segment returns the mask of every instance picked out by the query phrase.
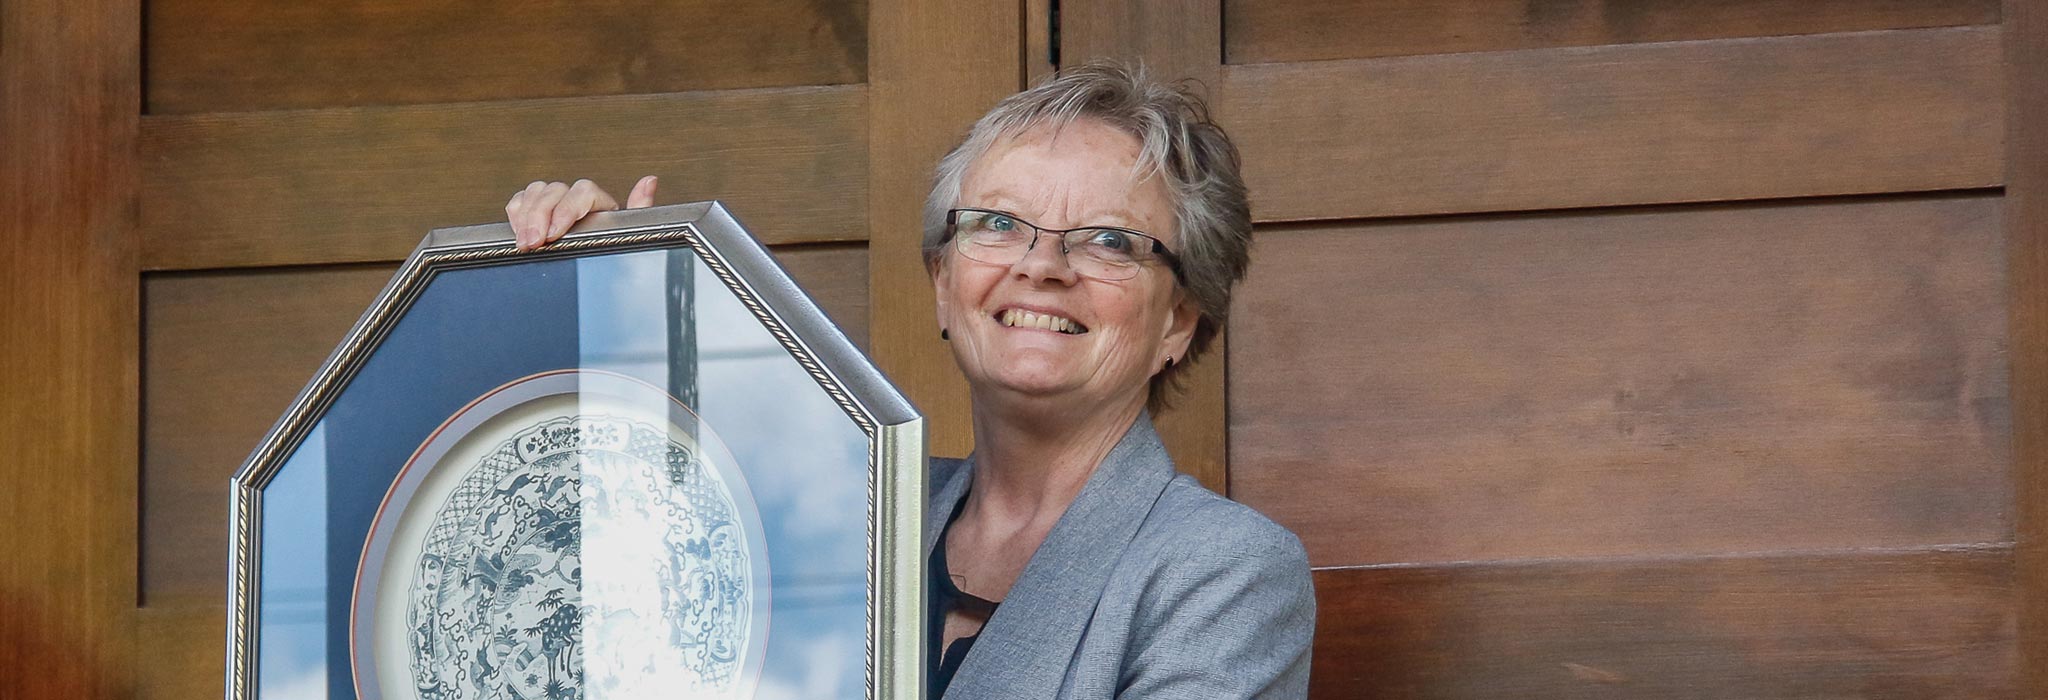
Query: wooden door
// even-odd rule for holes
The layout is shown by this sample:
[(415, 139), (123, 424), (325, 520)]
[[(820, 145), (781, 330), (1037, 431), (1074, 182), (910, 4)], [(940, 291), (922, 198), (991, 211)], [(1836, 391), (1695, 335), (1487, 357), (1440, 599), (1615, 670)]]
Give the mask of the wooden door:
[(2015, 554), (2016, 482), (2027, 483), (2013, 452), (2014, 401), (2043, 389), (2012, 382), (2007, 292), (2003, 11), (1998, 2), (1489, 0), (1356, 2), (1327, 0), (1063, 1), (1062, 58), (1134, 57), (1208, 85), (1215, 113), (1241, 146), (1258, 229), (1251, 273), (1234, 306), (1225, 379), (1229, 493), (1298, 532), (1316, 569), (1319, 615), (1312, 686), (1316, 698), (2023, 697), (2023, 689)]
[(1302, 533), (1317, 569), (1321, 612), (1313, 692), (1321, 697), (2034, 697), (2048, 691), (2048, 338), (2048, 11), (2027, 0), (1610, 1), (1046, 0), (975, 4), (925, 0), (492, 3), (5, 0), (0, 18), (0, 439), (16, 448), (0, 468), (0, 697), (219, 697), (226, 477), (424, 229), (496, 218), (503, 196), (533, 177), (592, 177), (616, 189), (643, 172), (664, 176), (663, 201), (725, 197), (936, 420), (935, 452), (965, 452), (964, 391), (936, 337), (914, 242), (930, 166), (976, 114), (1059, 61), (1128, 55), (1202, 82), (1245, 152), (1261, 239), (1223, 355), (1197, 366), (1196, 396), (1163, 420), (1180, 463)]

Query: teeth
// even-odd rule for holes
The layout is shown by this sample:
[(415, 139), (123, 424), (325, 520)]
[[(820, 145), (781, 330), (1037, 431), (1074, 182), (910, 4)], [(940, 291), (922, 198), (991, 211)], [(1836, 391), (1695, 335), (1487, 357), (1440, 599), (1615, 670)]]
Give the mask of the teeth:
[(1081, 328), (1079, 324), (1067, 318), (1020, 309), (1008, 309), (1003, 312), (1000, 321), (1004, 326), (1035, 328), (1070, 334), (1079, 333)]

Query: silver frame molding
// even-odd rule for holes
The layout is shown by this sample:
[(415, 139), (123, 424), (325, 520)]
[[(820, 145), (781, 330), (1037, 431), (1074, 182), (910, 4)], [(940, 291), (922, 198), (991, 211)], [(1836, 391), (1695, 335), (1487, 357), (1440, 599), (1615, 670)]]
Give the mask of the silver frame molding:
[(510, 226), (498, 224), (436, 229), (424, 238), (231, 479), (230, 498), (226, 699), (254, 699), (262, 491), (436, 274), (445, 270), (688, 245), (869, 437), (867, 568), (867, 699), (894, 700), (922, 697), (925, 647), (922, 529), (926, 487), (926, 423), (909, 402), (828, 319), (817, 305), (719, 202), (706, 202), (596, 214), (586, 219), (556, 243), (535, 252), (517, 252)]

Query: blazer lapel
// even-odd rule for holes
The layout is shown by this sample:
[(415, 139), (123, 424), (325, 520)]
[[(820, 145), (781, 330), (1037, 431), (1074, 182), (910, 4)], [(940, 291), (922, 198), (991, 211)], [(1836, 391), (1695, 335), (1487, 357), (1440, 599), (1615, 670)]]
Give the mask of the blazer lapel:
[[(948, 698), (1018, 697), (1047, 698), (1056, 696), (1082, 635), (1118, 559), (1175, 473), (1172, 464), (1147, 415), (1141, 415), (1100, 465), (1042, 543), (978, 637), (947, 693)], [(955, 476), (960, 492), (964, 494), (967, 479)]]
[(933, 488), (925, 513), (923, 535), (923, 562), (929, 562), (939, 536), (956, 506), (965, 495), (970, 485), (974, 464), (974, 457), (970, 454), (960, 465), (940, 477), (942, 481), (929, 485)]

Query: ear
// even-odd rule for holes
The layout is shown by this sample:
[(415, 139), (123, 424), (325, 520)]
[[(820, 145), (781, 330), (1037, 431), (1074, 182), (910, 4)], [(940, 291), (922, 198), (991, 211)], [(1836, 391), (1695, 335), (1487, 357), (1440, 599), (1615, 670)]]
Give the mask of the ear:
[(950, 268), (946, 263), (946, 257), (942, 255), (926, 264), (935, 293), (935, 319), (939, 328), (944, 331), (949, 311), (950, 287), (952, 282)]
[(1192, 297), (1184, 291), (1176, 291), (1176, 303), (1168, 315), (1164, 329), (1163, 346), (1171, 357), (1178, 363), (1186, 361), (1193, 334), (1201, 316), (1200, 307)]

